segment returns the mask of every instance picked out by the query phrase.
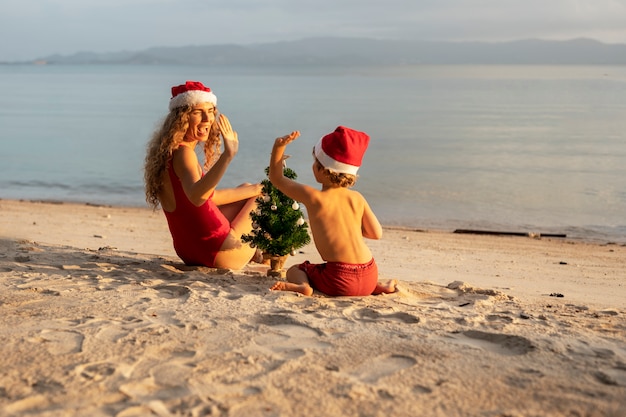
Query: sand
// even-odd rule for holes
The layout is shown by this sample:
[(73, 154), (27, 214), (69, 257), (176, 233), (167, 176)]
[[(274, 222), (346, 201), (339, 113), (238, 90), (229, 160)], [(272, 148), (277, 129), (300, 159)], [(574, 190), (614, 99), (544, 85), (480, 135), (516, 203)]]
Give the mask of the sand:
[[(417, 231), (387, 228), (381, 241), (368, 241), (379, 266), (381, 279), (394, 278), (399, 281), (397, 293), (370, 297), (329, 297), (316, 293), (311, 297), (267, 290), (275, 280), (266, 276), (265, 265), (251, 264), (239, 271), (184, 266), (173, 251), (164, 216), (148, 209), (0, 200), (0, 415), (49, 416), (565, 416), (626, 416), (626, 248), (622, 245), (575, 242), (560, 238), (463, 235), (440, 231)], [(312, 244), (287, 260), (287, 266), (303, 260), (320, 261)]]

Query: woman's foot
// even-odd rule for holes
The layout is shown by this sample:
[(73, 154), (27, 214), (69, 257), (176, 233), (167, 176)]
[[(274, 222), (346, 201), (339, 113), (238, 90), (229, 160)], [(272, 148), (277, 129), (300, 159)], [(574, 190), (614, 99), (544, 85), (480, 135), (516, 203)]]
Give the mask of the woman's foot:
[(250, 262), (261, 264), (268, 264), (269, 260), (264, 259), (263, 251), (259, 249), (256, 249), (255, 253), (251, 259), (250, 258)]

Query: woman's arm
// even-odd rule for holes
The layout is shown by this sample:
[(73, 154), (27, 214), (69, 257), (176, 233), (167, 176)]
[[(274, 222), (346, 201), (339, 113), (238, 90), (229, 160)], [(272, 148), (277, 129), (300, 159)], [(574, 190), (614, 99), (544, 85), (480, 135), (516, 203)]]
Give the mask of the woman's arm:
[(255, 184), (246, 184), (235, 188), (217, 189), (214, 194), (213, 200), (218, 206), (244, 200), (261, 195), (263, 187), (261, 183)]
[(176, 175), (180, 178), (182, 187), (187, 197), (194, 205), (199, 206), (203, 204), (212, 194), (219, 181), (225, 172), (230, 161), (222, 155), (206, 175), (202, 176), (201, 171), (197, 157), (193, 149), (185, 146), (181, 146), (174, 152), (174, 168)]
[(230, 163), (238, 151), (238, 137), (236, 131), (233, 130), (227, 117), (221, 114), (217, 122), (223, 139), (224, 146), (224, 150), (216, 162), (207, 173), (203, 177), (201, 174), (197, 157), (193, 149), (185, 146), (180, 147), (174, 158), (174, 168), (178, 177), (181, 179), (182, 186), (188, 198), (194, 205), (199, 206), (203, 204), (212, 194), (225, 173)]

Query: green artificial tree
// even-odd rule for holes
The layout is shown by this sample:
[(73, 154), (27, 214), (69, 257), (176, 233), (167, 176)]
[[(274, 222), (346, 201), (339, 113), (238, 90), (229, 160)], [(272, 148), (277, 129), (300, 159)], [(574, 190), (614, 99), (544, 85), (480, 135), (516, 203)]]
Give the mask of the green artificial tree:
[[(298, 203), (281, 192), (266, 178), (262, 182), (263, 187), (262, 195), (257, 198), (258, 209), (251, 213), (253, 228), (250, 234), (242, 235), (242, 240), (263, 251), (264, 255), (271, 258), (280, 258), (284, 261), (287, 255), (295, 255), (296, 250), (308, 244), (311, 240), (308, 230), (308, 224), (304, 219), (301, 207)], [(295, 180), (298, 176), (291, 168), (283, 167), (283, 174), (288, 178)], [(282, 270), (282, 263), (276, 268), (271, 268), (274, 272)], [(265, 170), (266, 176), (269, 176), (269, 166)], [(273, 274), (268, 271), (269, 276)]]

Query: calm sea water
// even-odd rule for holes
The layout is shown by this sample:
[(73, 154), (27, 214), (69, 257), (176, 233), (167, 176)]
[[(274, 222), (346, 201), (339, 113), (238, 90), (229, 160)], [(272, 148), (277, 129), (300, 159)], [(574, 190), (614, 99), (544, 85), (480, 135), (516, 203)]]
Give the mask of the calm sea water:
[(341, 124), (368, 132), (373, 137), (356, 188), (365, 195), (383, 224), (423, 228), (483, 228), (508, 231), (563, 233), (573, 237), (626, 243), (626, 67), (528, 66), (418, 66), (380, 69), (330, 70), (209, 69), (200, 67), (98, 66), (0, 66), (0, 198), (56, 200), (139, 206), (144, 205), (142, 170), (146, 141), (168, 109), (169, 87), (189, 79), (202, 81), (216, 91), (219, 110), (229, 116), (240, 137), (240, 151), (228, 171), (222, 186), (262, 180), (274, 137), (299, 129), (303, 135), (287, 150), (292, 156), (288, 163), (304, 182), (315, 184), (311, 173), (311, 148), (319, 138)]

